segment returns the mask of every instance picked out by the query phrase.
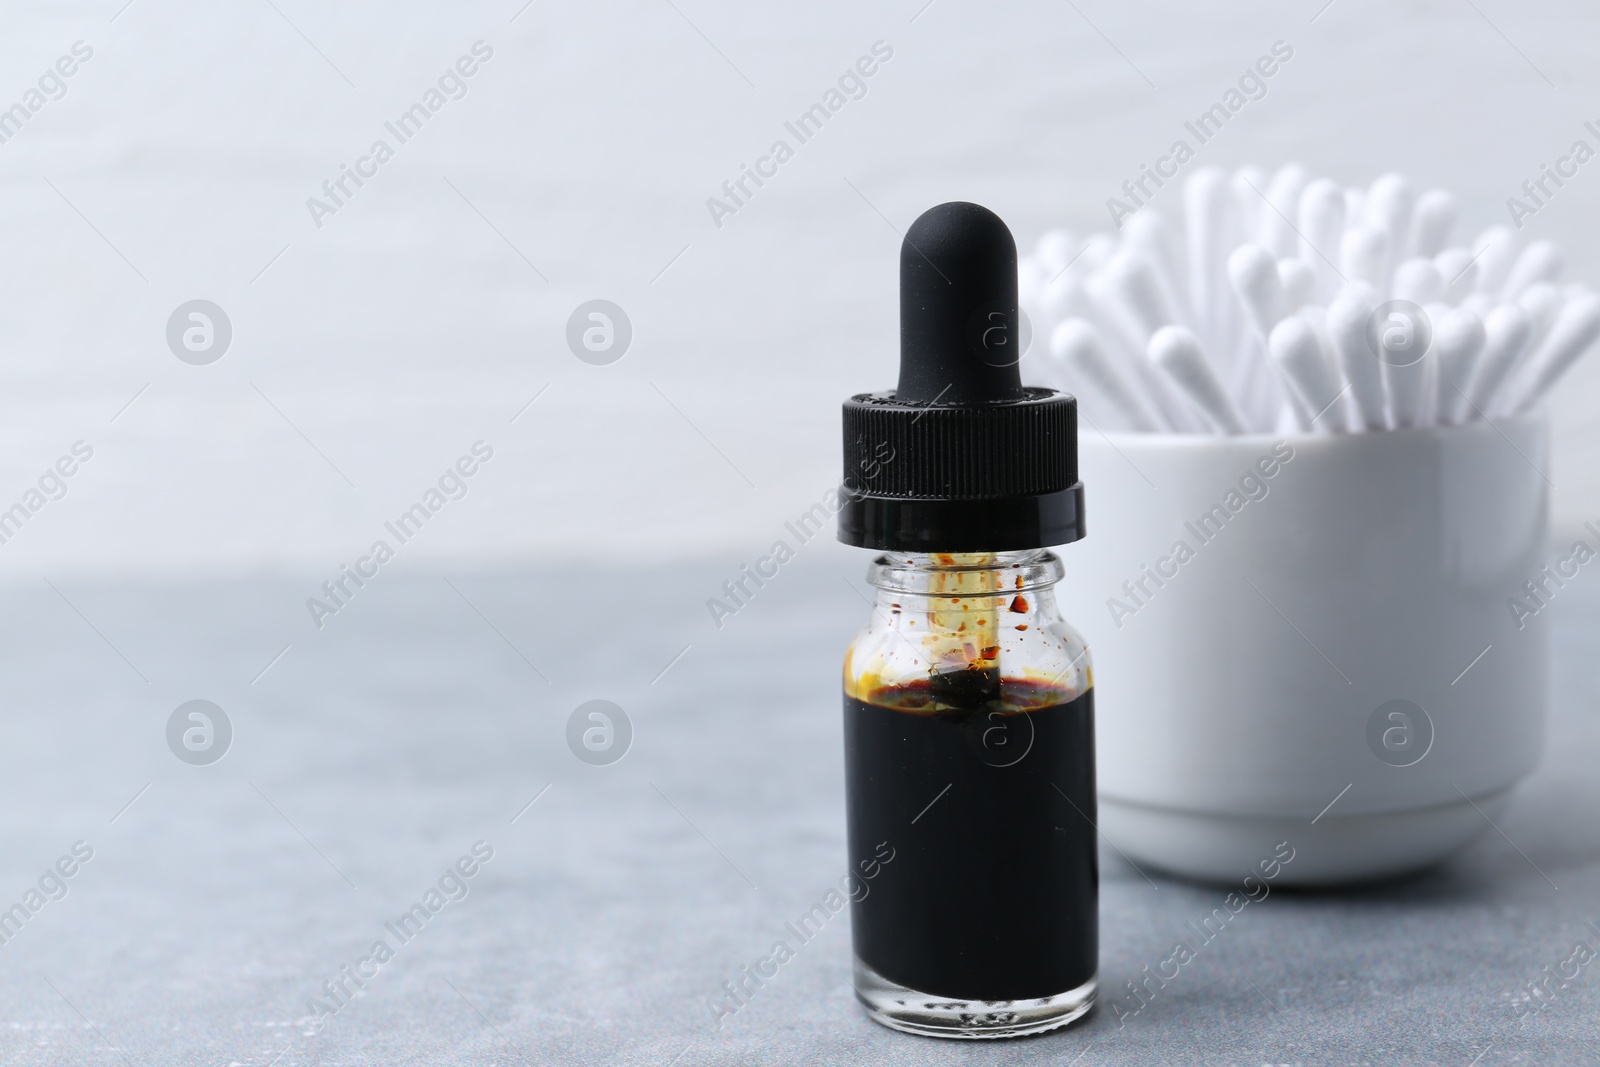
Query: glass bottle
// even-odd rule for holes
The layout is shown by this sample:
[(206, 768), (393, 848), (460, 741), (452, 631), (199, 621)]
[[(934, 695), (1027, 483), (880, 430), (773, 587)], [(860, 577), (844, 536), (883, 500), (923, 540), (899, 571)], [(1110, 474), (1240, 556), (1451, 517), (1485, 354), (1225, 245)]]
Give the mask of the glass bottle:
[(953, 201), (927, 210), (908, 228), (900, 249), (900, 374), (894, 390), (853, 395), (842, 405), (844, 472), (838, 522), (841, 542), (881, 553), (868, 575), (878, 591), (871, 618), (849, 649), (843, 678), (849, 855), (867, 890), (852, 901), (856, 992), (874, 1020), (893, 1028), (941, 1038), (1000, 1038), (1051, 1030), (1087, 1013), (1096, 993), (1098, 887), (1091, 668), (1083, 639), (1060, 618), (1051, 588), (1063, 576), (1059, 559), (1047, 549), (1084, 538), (1084, 488), (1078, 477), (1076, 403), (1070, 395), (1022, 383), (1019, 363), (1027, 345), (1017, 304), (1016, 242), (1002, 219), (981, 205)]
[(1064, 571), (1054, 552), (1039, 550), (951, 554), (887, 553), (870, 565), (869, 580), (878, 590), (870, 618), (846, 651), (843, 684), (849, 850), (852, 871), (875, 873), (864, 896), (852, 902), (855, 990), (873, 1018), (889, 1027), (930, 1036), (998, 1039), (1061, 1027), (1089, 1011), (1095, 997), (1098, 945), (1092, 666), (1085, 640), (1060, 616), (1052, 589)]

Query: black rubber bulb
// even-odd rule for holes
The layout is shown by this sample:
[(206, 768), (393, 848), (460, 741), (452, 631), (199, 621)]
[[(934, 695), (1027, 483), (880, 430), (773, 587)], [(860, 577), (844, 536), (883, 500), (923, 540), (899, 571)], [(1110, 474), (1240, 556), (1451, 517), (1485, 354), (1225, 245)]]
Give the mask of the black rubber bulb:
[(901, 305), (901, 357), (897, 396), (900, 403), (975, 405), (1018, 400), (1024, 396), (1018, 365), (1021, 356), (1018, 326), (1016, 245), (1008, 228), (998, 216), (982, 206), (965, 202), (948, 202), (929, 209), (914, 222), (905, 236), (900, 255)]

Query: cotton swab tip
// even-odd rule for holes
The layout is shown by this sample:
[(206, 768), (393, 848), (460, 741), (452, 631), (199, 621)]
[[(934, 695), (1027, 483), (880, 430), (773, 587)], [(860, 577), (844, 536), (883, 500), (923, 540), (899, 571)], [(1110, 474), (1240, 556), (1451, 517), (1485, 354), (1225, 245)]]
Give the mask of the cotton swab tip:
[(1437, 351), (1439, 380), (1437, 413), (1439, 422), (1452, 424), (1462, 422), (1469, 412), (1468, 389), (1486, 340), (1486, 332), (1483, 322), (1476, 313), (1466, 308), (1456, 308), (1444, 314), (1435, 325), (1433, 343)]
[(1342, 429), (1343, 419), (1336, 416), (1333, 410), (1339, 403), (1343, 392), (1325, 356), (1322, 341), (1316, 328), (1304, 318), (1292, 315), (1274, 327), (1269, 340), (1269, 351), (1309, 413), (1313, 427), (1321, 432), (1335, 432)]
[(1117, 365), (1108, 355), (1093, 326), (1082, 319), (1070, 318), (1059, 324), (1050, 336), (1049, 349), (1051, 356), (1062, 363), (1071, 377), (1082, 380), (1111, 405), (1118, 416), (1132, 429), (1139, 432), (1152, 432), (1168, 429), (1157, 416), (1152, 413), (1137, 388), (1130, 384)]
[(1371, 226), (1359, 225), (1346, 231), (1341, 240), (1339, 255), (1342, 273), (1350, 280), (1364, 282), (1372, 286), (1382, 285), (1389, 256), (1388, 238), (1384, 231)]
[(1418, 256), (1434, 256), (1445, 249), (1459, 212), (1456, 198), (1446, 190), (1432, 189), (1417, 198), (1413, 215), (1411, 237), (1411, 251)]
[(1537, 406), (1567, 369), (1600, 338), (1600, 295), (1588, 293), (1567, 301), (1545, 338), (1531, 358), (1512, 409), (1513, 413), (1525, 411)]
[(1533, 329), (1529, 316), (1518, 305), (1506, 304), (1495, 307), (1485, 318), (1485, 343), (1475, 372), (1467, 388), (1468, 408), (1480, 418), (1486, 417), (1498, 405), (1501, 388), (1530, 345)]
[(1239, 434), (1245, 432), (1242, 417), (1216, 377), (1197, 337), (1189, 330), (1180, 326), (1166, 326), (1152, 335), (1148, 348), (1149, 359), (1169, 376), (1205, 419), (1218, 431), (1225, 434)]
[(1067, 229), (1057, 227), (1047, 231), (1041, 236), (1034, 248), (1034, 257), (1047, 273), (1046, 281), (1067, 267), (1078, 252), (1074, 237)]
[(1285, 297), (1276, 259), (1265, 249), (1257, 245), (1242, 245), (1229, 255), (1227, 266), (1230, 281), (1244, 306), (1249, 319), (1263, 340), (1287, 312)]
[(1445, 281), (1435, 263), (1430, 259), (1418, 257), (1403, 261), (1396, 269), (1393, 287), (1394, 296), (1398, 299), (1408, 301), (1419, 306), (1438, 301), (1443, 294)]
[(1554, 282), (1559, 278), (1564, 268), (1564, 258), (1558, 247), (1550, 240), (1536, 240), (1523, 249), (1512, 264), (1501, 292), (1502, 299), (1516, 299), (1527, 287), (1540, 282)]
[(1375, 288), (1364, 283), (1352, 282), (1344, 287), (1329, 307), (1326, 321), (1331, 343), (1349, 388), (1359, 427), (1368, 430), (1384, 430), (1387, 425), (1387, 399), (1381, 366), (1369, 335), (1369, 324), (1379, 299)]
[(1312, 267), (1302, 259), (1284, 259), (1279, 261), (1277, 267), (1284, 294), (1285, 308), (1290, 312), (1315, 302), (1317, 290), (1317, 276)]

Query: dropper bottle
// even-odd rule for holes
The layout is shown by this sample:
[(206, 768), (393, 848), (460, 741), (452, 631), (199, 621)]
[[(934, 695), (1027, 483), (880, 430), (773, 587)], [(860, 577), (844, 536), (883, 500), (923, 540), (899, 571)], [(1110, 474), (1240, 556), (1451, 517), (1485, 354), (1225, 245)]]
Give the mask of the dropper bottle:
[(1060, 617), (1052, 588), (1065, 571), (1050, 547), (1083, 537), (1083, 491), (1077, 475), (1076, 404), (1072, 397), (1020, 384), (1015, 242), (1003, 221), (983, 207), (955, 201), (928, 210), (909, 228), (901, 249), (901, 364), (895, 391), (855, 395), (843, 405), (845, 466), (839, 539), (881, 553), (868, 571), (877, 594), (871, 617), (845, 654), (844, 711), (849, 851), (866, 892), (852, 899), (855, 991), (873, 1019), (897, 1030), (950, 1038), (1001, 1038), (1054, 1030), (1089, 1011), (1096, 993), (1098, 880), (1096, 848), (1092, 671), (1084, 639)]

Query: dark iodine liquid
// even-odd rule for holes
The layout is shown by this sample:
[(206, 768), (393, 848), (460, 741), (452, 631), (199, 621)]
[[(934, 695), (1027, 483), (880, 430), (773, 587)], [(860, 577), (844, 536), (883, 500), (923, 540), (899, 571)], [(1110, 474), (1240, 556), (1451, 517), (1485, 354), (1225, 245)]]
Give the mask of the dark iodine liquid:
[(864, 701), (844, 698), (849, 848), (854, 869), (885, 841), (896, 851), (863, 899), (852, 903), (853, 944), (859, 957), (882, 977), (919, 992), (955, 999), (1022, 1001), (1075, 990), (1096, 973), (1098, 885), (1092, 689), (1074, 698), (1048, 685), (1007, 679), (999, 686), (939, 687), (937, 705), (929, 681), (881, 689)]

